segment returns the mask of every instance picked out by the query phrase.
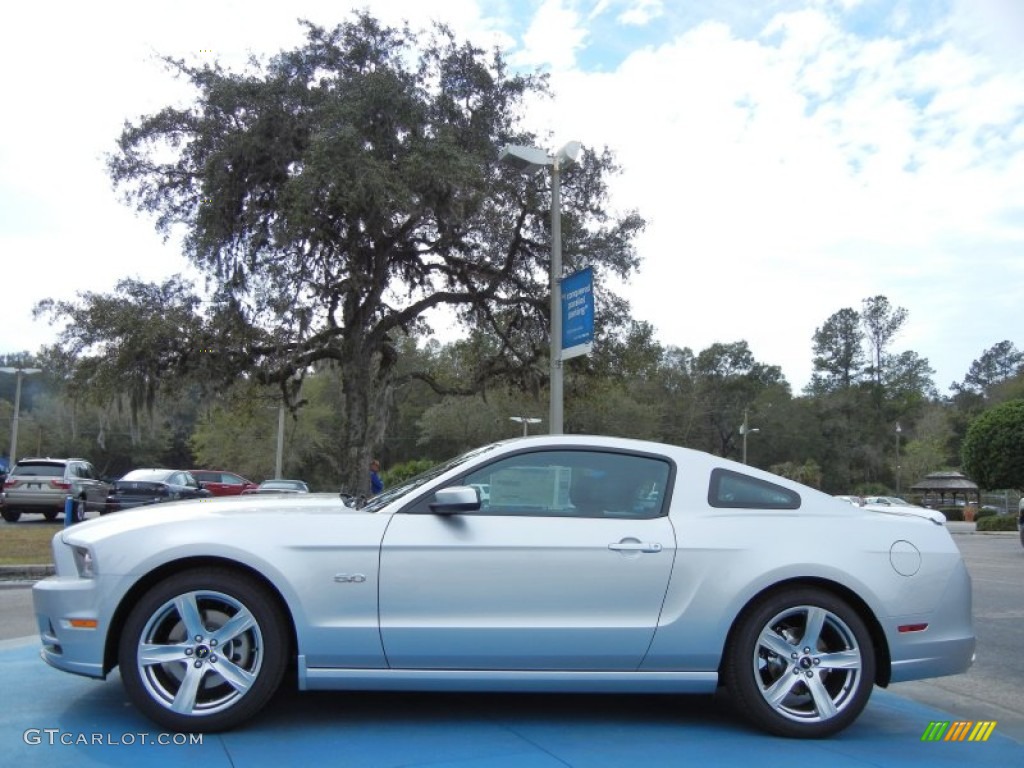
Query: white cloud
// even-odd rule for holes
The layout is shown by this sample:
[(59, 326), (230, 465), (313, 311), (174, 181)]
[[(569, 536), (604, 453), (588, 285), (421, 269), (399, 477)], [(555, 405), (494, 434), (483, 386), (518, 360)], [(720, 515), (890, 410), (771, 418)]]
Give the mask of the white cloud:
[(617, 21), (622, 24), (633, 26), (643, 26), (663, 15), (665, 11), (662, 0), (634, 0), (627, 9), (618, 14)]
[(509, 57), (510, 63), (515, 66), (524, 67), (549, 67), (557, 70), (568, 69), (574, 65), (576, 52), (583, 44), (586, 38), (586, 31), (580, 26), (581, 20), (580, 15), (561, 0), (545, 0), (534, 16), (523, 38), (523, 47), (512, 52)]

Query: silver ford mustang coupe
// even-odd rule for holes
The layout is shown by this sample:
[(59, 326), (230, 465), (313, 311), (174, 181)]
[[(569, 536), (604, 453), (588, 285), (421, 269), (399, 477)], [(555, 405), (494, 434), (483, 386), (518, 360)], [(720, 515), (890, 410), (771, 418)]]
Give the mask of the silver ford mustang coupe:
[(757, 469), (689, 449), (608, 437), (544, 436), (502, 442), (474, 450), (359, 505), (335, 495), (252, 496), (178, 502), (88, 521), (58, 533), (52, 542), (56, 574), (33, 587), (44, 661), (62, 670), (102, 679), (116, 666), (134, 704), (167, 731), (215, 731), (233, 727), (258, 713), (293, 665), (301, 689), (711, 693), (723, 685), (740, 713), (771, 734), (823, 738), (848, 726), (862, 711), (874, 685), (960, 673), (970, 667), (974, 652), (970, 578), (940, 515), (921, 508), (864, 509)]

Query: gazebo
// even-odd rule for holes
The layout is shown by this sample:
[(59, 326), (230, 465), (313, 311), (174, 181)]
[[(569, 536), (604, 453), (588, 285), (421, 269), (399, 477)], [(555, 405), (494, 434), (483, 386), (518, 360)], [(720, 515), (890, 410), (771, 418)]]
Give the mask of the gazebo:
[(929, 474), (911, 487), (911, 491), (922, 493), (924, 502), (938, 500), (940, 505), (946, 505), (946, 495), (950, 496), (950, 504), (955, 505), (958, 496), (962, 496), (966, 504), (973, 498), (980, 506), (980, 492), (977, 485), (960, 472), (935, 472)]

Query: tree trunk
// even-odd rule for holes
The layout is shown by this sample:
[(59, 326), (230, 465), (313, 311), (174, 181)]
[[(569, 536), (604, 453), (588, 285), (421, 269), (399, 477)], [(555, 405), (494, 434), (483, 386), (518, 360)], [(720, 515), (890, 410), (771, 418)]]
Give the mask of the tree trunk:
[(370, 482), (369, 465), (383, 441), (387, 423), (388, 406), (393, 388), (391, 365), (382, 364), (382, 354), (373, 352), (365, 352), (345, 356), (342, 366), (342, 377), (344, 397), (344, 421), (339, 452), (341, 473), (341, 491), (370, 496)]

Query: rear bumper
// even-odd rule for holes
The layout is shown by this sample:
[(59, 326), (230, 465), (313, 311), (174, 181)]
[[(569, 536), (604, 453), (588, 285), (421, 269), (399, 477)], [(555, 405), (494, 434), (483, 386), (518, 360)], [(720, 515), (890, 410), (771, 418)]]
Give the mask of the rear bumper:
[[(891, 650), (891, 683), (957, 674), (966, 671), (974, 661), (976, 640), (973, 626), (971, 581), (965, 566), (961, 560), (949, 580), (936, 610), (927, 616), (900, 618), (886, 628)], [(899, 632), (899, 624), (927, 623), (927, 629), (915, 632)]]
[(21, 511), (27, 513), (41, 513), (53, 511), (63, 512), (67, 493), (62, 492), (27, 493), (14, 491), (4, 491), (0, 498), (0, 507), (8, 509)]

